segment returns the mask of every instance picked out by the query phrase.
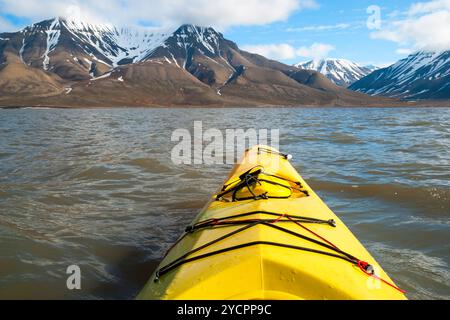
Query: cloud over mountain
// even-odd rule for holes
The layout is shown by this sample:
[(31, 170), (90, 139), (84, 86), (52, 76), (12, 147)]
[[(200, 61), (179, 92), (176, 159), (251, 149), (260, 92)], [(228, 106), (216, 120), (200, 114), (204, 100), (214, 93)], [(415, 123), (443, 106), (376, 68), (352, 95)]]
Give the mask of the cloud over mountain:
[(131, 25), (139, 23), (163, 25), (177, 25), (188, 23), (224, 28), (235, 25), (260, 25), (285, 20), (294, 12), (298, 10), (317, 7), (315, 0), (222, 0), (218, 1), (202, 0), (71, 0), (67, 1), (55, 0), (0, 0), (0, 13), (28, 18), (32, 20), (39, 20), (54, 16), (59, 16), (74, 19), (80, 18), (97, 23), (112, 23), (118, 25)]
[(332, 45), (320, 43), (315, 43), (310, 46), (295, 47), (289, 44), (283, 43), (279, 44), (273, 44), (251, 45), (243, 46), (244, 50), (262, 55), (268, 57), (272, 59), (285, 60), (297, 58), (306, 58), (315, 60), (324, 58), (328, 57), (329, 53), (336, 48)]
[(376, 31), (371, 34), (371, 38), (388, 40), (397, 43), (402, 49), (400, 50), (406, 52), (406, 49), (433, 51), (444, 51), (450, 49), (450, 0), (432, 0), (434, 1), (421, 2), (411, 5), (407, 11), (400, 15), (400, 18), (387, 22), (381, 30)]

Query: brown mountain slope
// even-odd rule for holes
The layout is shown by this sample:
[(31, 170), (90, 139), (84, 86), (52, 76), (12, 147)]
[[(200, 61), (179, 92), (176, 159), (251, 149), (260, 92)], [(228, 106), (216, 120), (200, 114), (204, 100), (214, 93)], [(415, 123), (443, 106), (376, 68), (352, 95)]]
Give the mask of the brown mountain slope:
[[(73, 86), (73, 91), (66, 95), (63, 99), (68, 105), (84, 106), (170, 106), (216, 104), (220, 102), (215, 91), (186, 71), (173, 64), (162, 64), (157, 62), (149, 61), (115, 69), (110, 75), (104, 78), (92, 81), (87, 81)], [(106, 103), (98, 99), (99, 96), (106, 97)], [(56, 104), (61, 98), (55, 97)]]
[(10, 52), (6, 51), (4, 54), (5, 62), (0, 69), (0, 102), (9, 97), (20, 99), (24, 96), (35, 98), (44, 97), (61, 94), (64, 90), (61, 79), (56, 75), (25, 65), (18, 56)]

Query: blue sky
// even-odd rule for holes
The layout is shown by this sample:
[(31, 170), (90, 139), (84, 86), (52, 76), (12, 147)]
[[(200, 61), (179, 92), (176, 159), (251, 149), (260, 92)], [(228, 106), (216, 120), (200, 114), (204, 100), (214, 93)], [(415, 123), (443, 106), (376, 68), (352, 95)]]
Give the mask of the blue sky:
[[(364, 64), (386, 64), (397, 61), (406, 55), (396, 53), (397, 44), (389, 41), (372, 39), (370, 35), (371, 31), (367, 27), (366, 23), (369, 16), (367, 8), (376, 3), (381, 9), (381, 20), (388, 19), (391, 14), (399, 11), (404, 12), (414, 1), (405, 0), (375, 1), (360, 0), (342, 1), (329, 1), (319, 1), (320, 7), (316, 9), (303, 10), (294, 14), (285, 22), (277, 22), (263, 26), (245, 27), (233, 27), (225, 32), (227, 37), (234, 40), (241, 46), (280, 43), (287, 43), (295, 47), (310, 46), (314, 43), (321, 43), (333, 45), (335, 49), (329, 53), (329, 57), (344, 58)], [(287, 59), (283, 62), (292, 63), (300, 62), (302, 57), (298, 57), (291, 59)], [(308, 30), (308, 27), (319, 27), (318, 30)], [(305, 61), (309, 57), (304, 57)]]
[[(94, 22), (104, 22), (125, 25), (175, 26), (184, 23), (191, 23), (215, 27), (223, 31), (226, 37), (236, 42), (243, 48), (291, 64), (316, 58), (327, 57), (343, 58), (363, 64), (372, 64), (384, 66), (394, 62), (417, 50), (450, 50), (450, 0), (349, 0), (345, 1), (329, 0), (145, 0), (0, 0), (0, 30), (7, 31), (17, 29), (34, 22), (60, 15), (76, 15)], [(381, 20), (373, 19), (375, 11), (366, 12), (372, 5), (379, 11)], [(376, 23), (370, 29), (367, 24), (368, 20)]]

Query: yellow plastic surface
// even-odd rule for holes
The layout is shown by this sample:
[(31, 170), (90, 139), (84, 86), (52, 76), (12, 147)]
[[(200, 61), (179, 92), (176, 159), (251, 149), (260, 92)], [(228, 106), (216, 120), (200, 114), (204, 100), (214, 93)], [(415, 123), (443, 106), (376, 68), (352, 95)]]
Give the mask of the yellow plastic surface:
[[(407, 299), (402, 293), (380, 281), (368, 276), (356, 266), (344, 260), (315, 253), (264, 245), (257, 245), (213, 256), (186, 264), (162, 276), (156, 283), (154, 273), (139, 295), (138, 299), (201, 300), (287, 300), (291, 299), (336, 300), (348, 299), (371, 300), (388, 300)], [(216, 194), (195, 220), (194, 223), (213, 218), (218, 218), (256, 211), (266, 211), (308, 217), (325, 220), (335, 219), (337, 228), (324, 224), (304, 224), (310, 229), (352, 255), (371, 264), (379, 277), (393, 284), (393, 282), (374, 259), (344, 224), (323, 202), (286, 159), (277, 154), (275, 149), (273, 153), (259, 152), (258, 146), (247, 151), (241, 164), (236, 166), (224, 185), (237, 181), (242, 174), (258, 166), (266, 173), (302, 183), (302, 191), (307, 191), (308, 196), (294, 189), (289, 199), (249, 200), (236, 202), (216, 201)], [(286, 233), (263, 225), (259, 225), (195, 253), (193, 257), (233, 246), (256, 241), (268, 241), (332, 252), (328, 249)], [(188, 252), (218, 238), (242, 227), (243, 226), (228, 226), (202, 230), (188, 235), (170, 251), (160, 266), (164, 266)], [(294, 223), (282, 223), (282, 227), (314, 239), (321, 240)], [(241, 219), (268, 219), (266, 215), (257, 215)]]

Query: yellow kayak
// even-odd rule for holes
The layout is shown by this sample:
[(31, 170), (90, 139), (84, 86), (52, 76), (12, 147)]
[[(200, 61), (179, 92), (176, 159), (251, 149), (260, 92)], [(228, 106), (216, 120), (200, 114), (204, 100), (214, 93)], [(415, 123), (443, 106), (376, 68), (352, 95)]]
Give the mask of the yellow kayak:
[(339, 218), (332, 212), (308, 185), (290, 163), (290, 156), (282, 154), (273, 148), (258, 146), (246, 151), (243, 160), (236, 166), (227, 180), (190, 226), (186, 227), (186, 232), (170, 250), (137, 298), (156, 300), (317, 300), (329, 299), (338, 300), (348, 299), (371, 300), (406, 300), (404, 292), (397, 286)]

